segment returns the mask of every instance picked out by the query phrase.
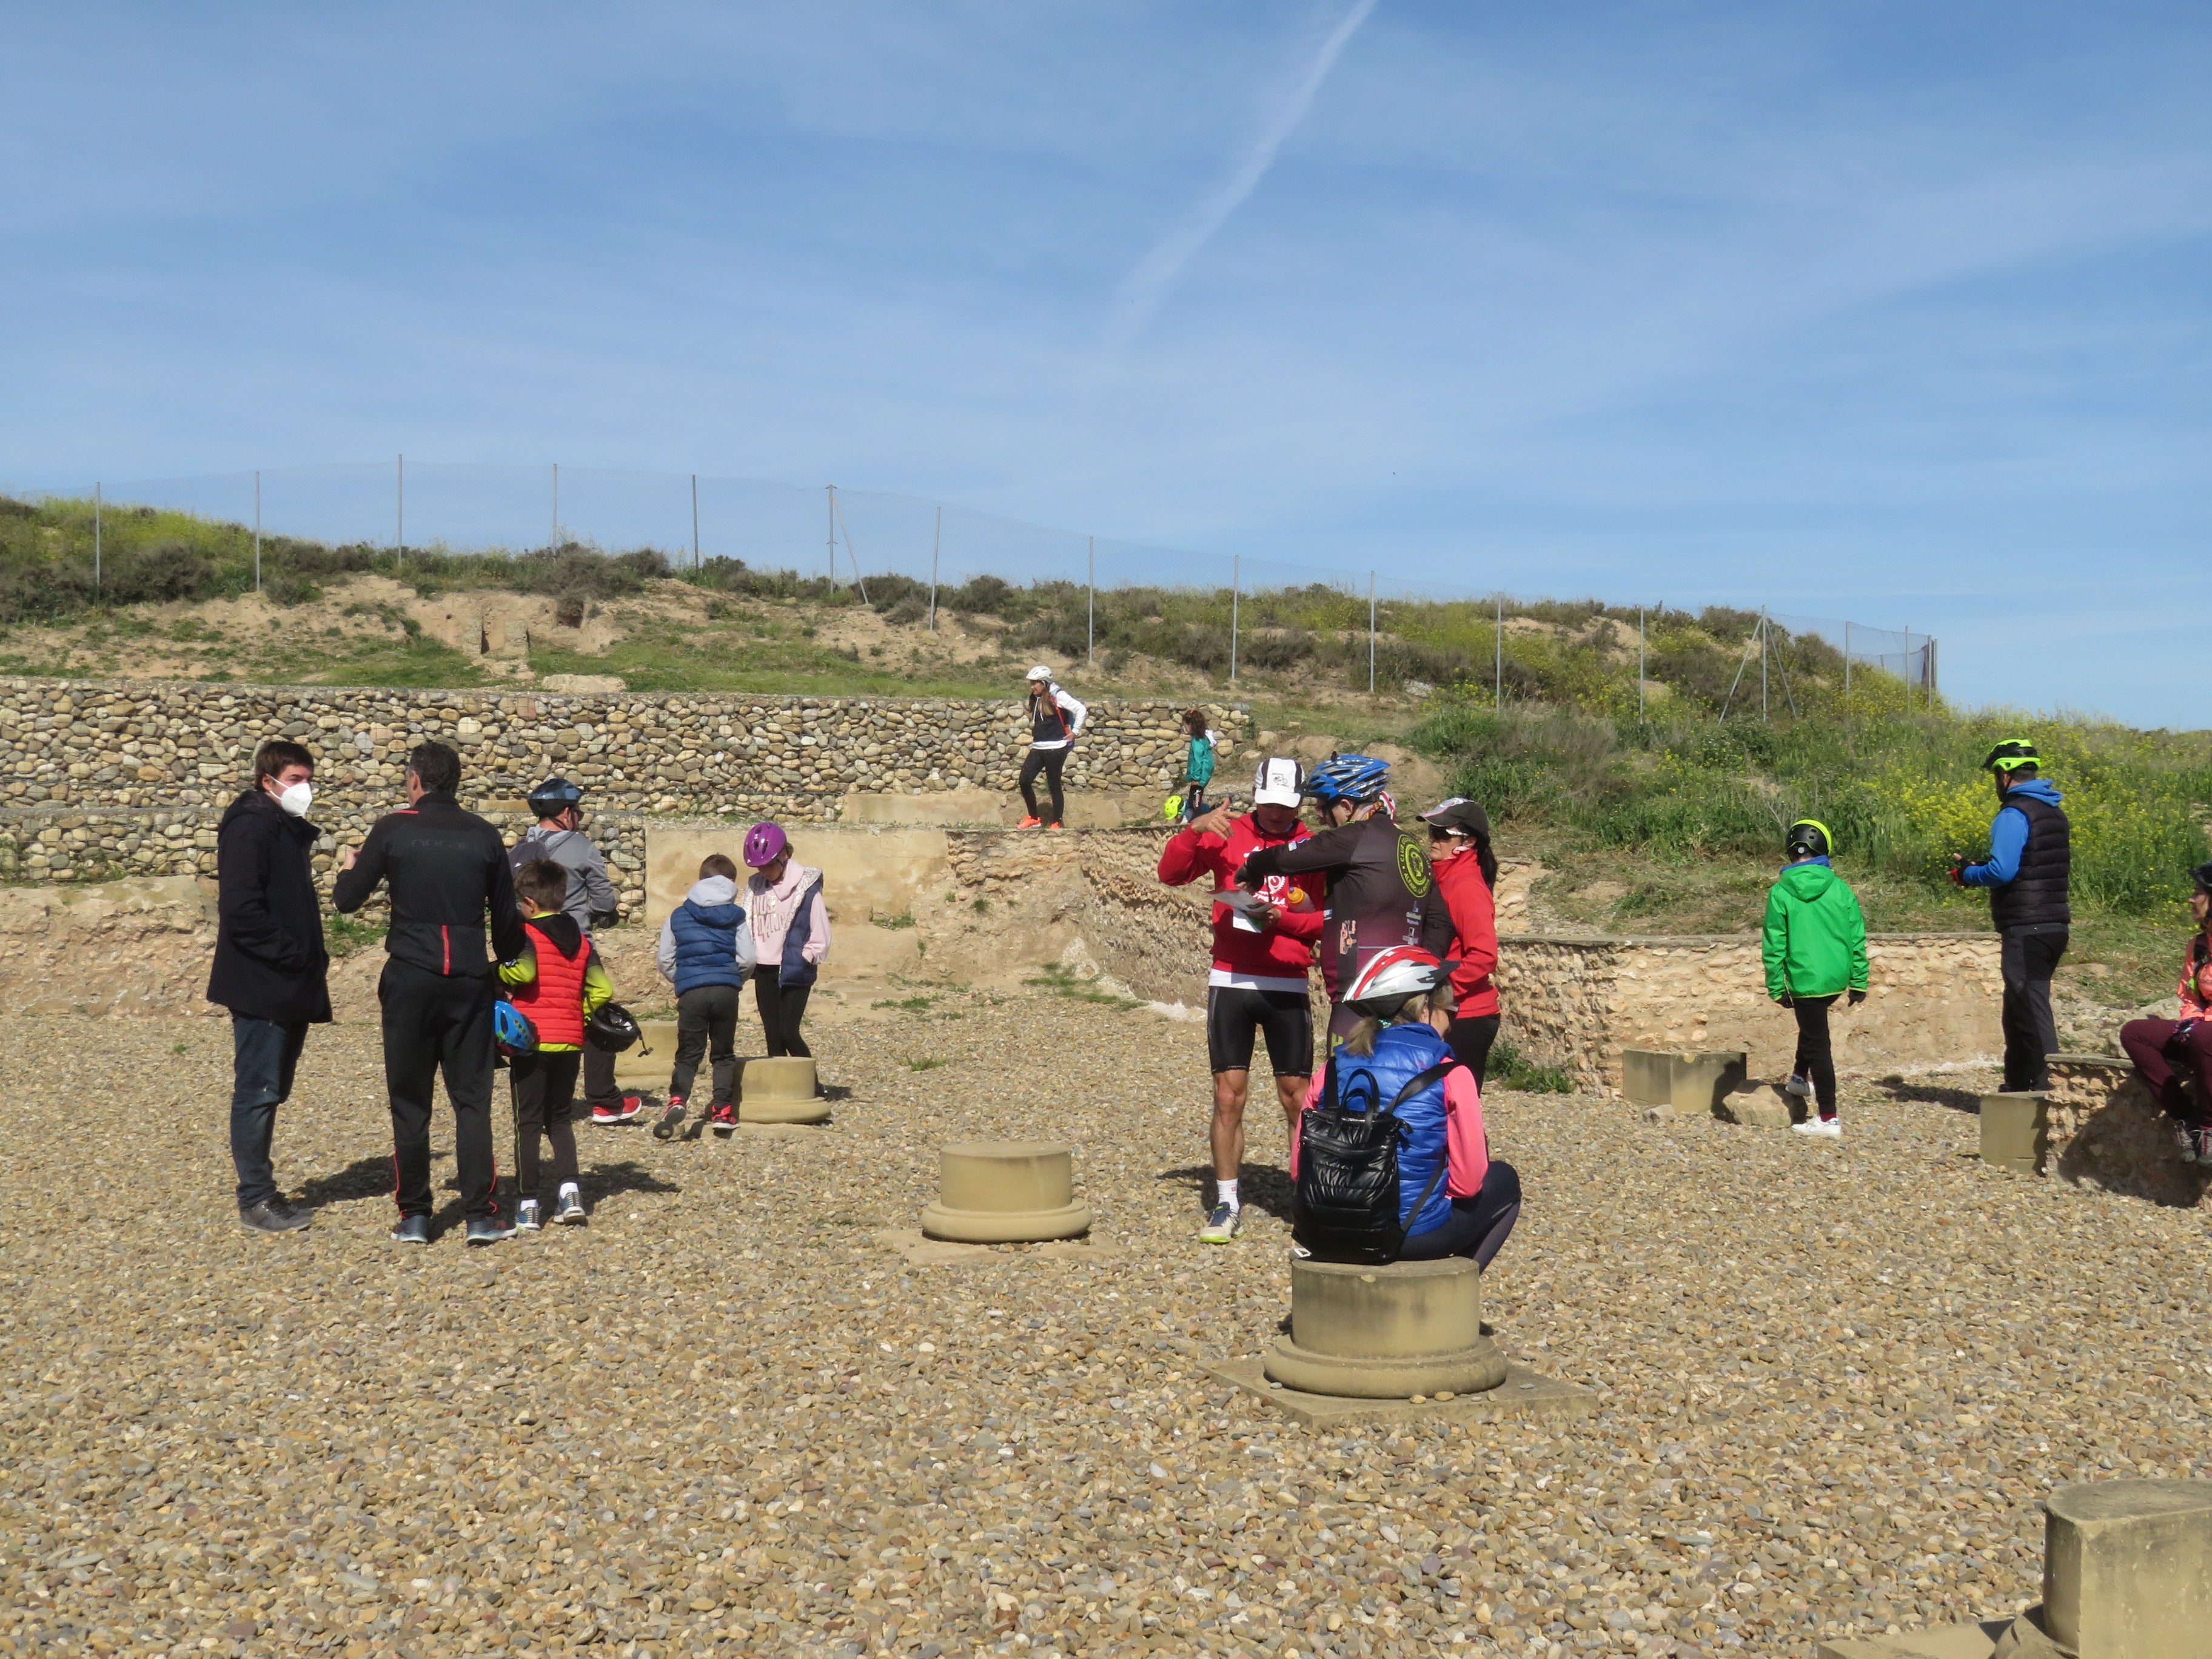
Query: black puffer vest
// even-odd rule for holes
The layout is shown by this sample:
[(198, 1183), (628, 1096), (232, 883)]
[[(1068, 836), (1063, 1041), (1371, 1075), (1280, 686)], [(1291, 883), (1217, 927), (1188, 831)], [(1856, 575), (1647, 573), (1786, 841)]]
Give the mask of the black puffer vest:
[(2007, 795), (2004, 805), (2026, 815), (2030, 828), (2014, 880), (1990, 890), (1992, 921), (1998, 931), (2031, 925), (2070, 923), (2069, 883), (2070, 866), (2070, 830), (2063, 809), (2029, 796), (2014, 793)]

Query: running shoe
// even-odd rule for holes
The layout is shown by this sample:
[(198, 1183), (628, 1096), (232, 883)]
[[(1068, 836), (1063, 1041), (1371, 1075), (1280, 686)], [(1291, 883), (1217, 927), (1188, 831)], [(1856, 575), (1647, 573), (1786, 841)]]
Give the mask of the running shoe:
[(410, 1244), (427, 1245), (430, 1241), (429, 1217), (422, 1215), (403, 1215), (390, 1235), (392, 1242)]
[(1801, 1098), (1811, 1098), (1815, 1091), (1809, 1079), (1802, 1074), (1793, 1074), (1784, 1085), (1785, 1093)]
[(732, 1133), (738, 1124), (738, 1114), (735, 1105), (726, 1103), (713, 1108), (709, 1120), (717, 1137), (726, 1139)]
[(1823, 1137), (1832, 1139), (1840, 1139), (1842, 1134), (1839, 1116), (1835, 1114), (1819, 1118), (1815, 1133)]
[(1044, 827), (1049, 830), (1058, 830), (1065, 829), (1064, 823), (1059, 820), (1054, 820)]
[(514, 1223), (502, 1215), (496, 1215), (471, 1218), (466, 1224), (465, 1241), (469, 1246), (489, 1245), (513, 1237), (516, 1230)]
[(653, 1127), (653, 1133), (655, 1138), (663, 1140), (672, 1139), (686, 1116), (685, 1101), (681, 1097), (671, 1097), (665, 1108)]
[(2197, 1162), (2201, 1164), (2212, 1165), (2212, 1123), (2209, 1123), (2197, 1129), (2198, 1149)]
[(595, 1125), (610, 1126), (624, 1121), (618, 1108), (614, 1106), (602, 1104), (593, 1106), (591, 1112), (591, 1120)]
[(1821, 1133), (1820, 1121), (1817, 1115), (1809, 1115), (1805, 1118), (1789, 1126), (1792, 1132), (1804, 1135), (1818, 1137)]
[(558, 1196), (553, 1219), (556, 1224), (566, 1225), (586, 1224), (588, 1218), (578, 1191), (572, 1188), (562, 1191)]
[(1036, 815), (1024, 817), (1017, 827), (1020, 829), (1037, 829), (1042, 827), (1042, 820)]
[(277, 1232), (307, 1228), (312, 1223), (312, 1212), (293, 1209), (280, 1194), (240, 1210), (240, 1216), (241, 1224), (248, 1229), (267, 1232)]
[(1200, 1242), (1216, 1244), (1226, 1244), (1235, 1237), (1241, 1222), (1241, 1209), (1221, 1201), (1213, 1206), (1198, 1236)]
[(543, 1230), (539, 1200), (527, 1199), (518, 1202), (514, 1230), (519, 1232), (535, 1232)]
[(2179, 1158), (2184, 1164), (2195, 1164), (2199, 1161), (2200, 1133), (2197, 1127), (2186, 1122), (2177, 1120), (2172, 1127)]

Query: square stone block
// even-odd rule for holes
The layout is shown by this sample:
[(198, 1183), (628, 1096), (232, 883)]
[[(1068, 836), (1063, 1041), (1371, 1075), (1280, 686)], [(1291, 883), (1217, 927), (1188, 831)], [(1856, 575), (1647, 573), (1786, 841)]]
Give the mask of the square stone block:
[(1989, 1093), (1979, 1097), (1979, 1155), (1982, 1160), (2023, 1175), (2040, 1175), (2050, 1149), (2049, 1103), (2040, 1092)]
[(2053, 1640), (2083, 1659), (2212, 1659), (2212, 1480), (2112, 1480), (2061, 1486), (2047, 1502), (2043, 1622)]
[(1678, 1110), (1710, 1115), (1726, 1095), (1742, 1087), (1747, 1079), (1747, 1051), (1686, 1052), (1674, 1057), (1670, 1103)]
[(1670, 1052), (1626, 1048), (1622, 1053), (1623, 1095), (1629, 1103), (1640, 1105), (1672, 1104), (1674, 1065), (1677, 1056)]

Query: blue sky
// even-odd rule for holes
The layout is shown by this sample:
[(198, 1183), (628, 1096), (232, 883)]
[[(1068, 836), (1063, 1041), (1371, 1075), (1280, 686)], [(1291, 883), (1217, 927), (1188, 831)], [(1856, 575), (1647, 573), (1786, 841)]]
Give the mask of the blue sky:
[(1103, 538), (1354, 572), (1487, 592), (1744, 605), (1935, 631), (1953, 696), (2203, 726), (2195, 614), (2212, 512), (2212, 13), (2202, 5), (1326, 4), (817, 4), (804, 6), (8, 6), (0, 76), (0, 480), (25, 488), (378, 459), (646, 469), (902, 492)]

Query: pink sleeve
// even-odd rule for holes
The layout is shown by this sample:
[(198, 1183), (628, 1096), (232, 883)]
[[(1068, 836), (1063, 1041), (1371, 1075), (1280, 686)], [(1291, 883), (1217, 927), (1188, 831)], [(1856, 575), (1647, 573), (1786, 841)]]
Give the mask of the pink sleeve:
[(1454, 1199), (1473, 1197), (1480, 1193), (1489, 1164), (1479, 1091), (1472, 1073), (1463, 1066), (1455, 1067), (1444, 1079), (1449, 1168), (1446, 1193)]

